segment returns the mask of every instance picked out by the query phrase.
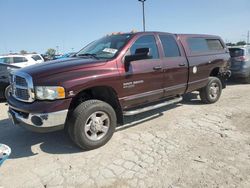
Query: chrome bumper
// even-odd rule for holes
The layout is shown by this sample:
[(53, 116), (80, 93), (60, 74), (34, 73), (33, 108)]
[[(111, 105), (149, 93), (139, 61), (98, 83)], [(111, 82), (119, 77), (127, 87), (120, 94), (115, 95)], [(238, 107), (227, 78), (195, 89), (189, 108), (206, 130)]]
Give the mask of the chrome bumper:
[(31, 113), (29, 114), (17, 111), (10, 108), (9, 109), (9, 113), (8, 111), (9, 117), (12, 121), (14, 125), (24, 125), (24, 127), (36, 132), (51, 132), (51, 131), (63, 129), (64, 125), (66, 121), (68, 110), (64, 110), (55, 112), (47, 113), (33, 114)]

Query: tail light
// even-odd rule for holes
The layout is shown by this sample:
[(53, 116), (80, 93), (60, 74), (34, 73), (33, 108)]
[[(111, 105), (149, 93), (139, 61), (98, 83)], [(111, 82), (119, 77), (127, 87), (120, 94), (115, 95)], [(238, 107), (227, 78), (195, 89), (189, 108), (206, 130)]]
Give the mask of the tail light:
[(235, 57), (234, 60), (237, 61), (247, 61), (249, 60), (245, 57), (247, 56), (238, 56), (240, 57)]

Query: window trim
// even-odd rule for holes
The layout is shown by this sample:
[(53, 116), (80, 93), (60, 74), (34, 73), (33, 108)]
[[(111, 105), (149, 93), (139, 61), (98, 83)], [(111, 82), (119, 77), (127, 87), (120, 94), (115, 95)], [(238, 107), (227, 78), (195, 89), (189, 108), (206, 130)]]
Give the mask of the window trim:
[(147, 32), (147, 34), (139, 35), (138, 36), (134, 38), (134, 40), (128, 48), (123, 58), (124, 59), (127, 54), (128, 56), (128, 51), (129, 53), (131, 48), (135, 43), (136, 41), (142, 37), (147, 36), (153, 36), (155, 41), (157, 51), (158, 55), (158, 57), (156, 58), (148, 59), (144, 59), (145, 61), (148, 60), (160, 60), (161, 58), (160, 51), (158, 43), (158, 38), (154, 35), (156, 34), (150, 33), (148, 34)]

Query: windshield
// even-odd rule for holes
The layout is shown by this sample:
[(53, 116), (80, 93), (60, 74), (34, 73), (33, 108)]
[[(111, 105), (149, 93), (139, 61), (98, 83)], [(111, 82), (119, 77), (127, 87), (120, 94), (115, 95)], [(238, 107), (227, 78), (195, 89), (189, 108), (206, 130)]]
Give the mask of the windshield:
[(235, 57), (244, 56), (244, 50), (239, 48), (231, 48), (230, 50), (229, 48), (230, 54), (231, 57)]
[(111, 59), (115, 57), (121, 50), (129, 40), (132, 36), (132, 34), (120, 34), (118, 35), (113, 35), (104, 37), (91, 43), (77, 53), (76, 56), (89, 56), (94, 57), (98, 59)]

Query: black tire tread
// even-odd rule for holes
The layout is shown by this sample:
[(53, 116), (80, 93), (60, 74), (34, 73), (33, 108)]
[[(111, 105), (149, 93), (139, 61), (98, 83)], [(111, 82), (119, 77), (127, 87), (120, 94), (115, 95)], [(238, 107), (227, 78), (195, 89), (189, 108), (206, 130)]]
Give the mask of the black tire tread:
[(209, 104), (215, 103), (220, 97), (221, 96), (219, 96), (217, 100), (213, 101), (210, 100), (208, 94), (208, 87), (210, 83), (214, 80), (217, 80), (220, 85), (220, 93), (219, 95), (221, 95), (222, 88), (222, 84), (220, 79), (216, 77), (209, 77), (207, 85), (205, 87), (201, 88), (199, 92), (202, 103)]
[[(81, 143), (81, 139), (79, 137), (78, 130), (76, 126), (76, 121), (83, 118), (81, 115), (82, 114), (88, 110), (90, 106), (96, 105), (100, 105), (100, 106), (104, 105), (108, 105), (111, 109), (113, 109), (110, 105), (102, 101), (98, 100), (87, 100), (78, 105), (70, 115), (70, 116), (67, 123), (68, 125), (67, 124), (68, 133), (70, 137), (75, 144), (81, 148), (85, 150), (95, 149), (96, 148), (85, 146)], [(109, 138), (107, 141), (102, 144), (103, 145), (109, 140)], [(116, 122), (116, 116), (114, 121)], [(115, 114), (114, 110), (113, 113), (114, 114)]]

